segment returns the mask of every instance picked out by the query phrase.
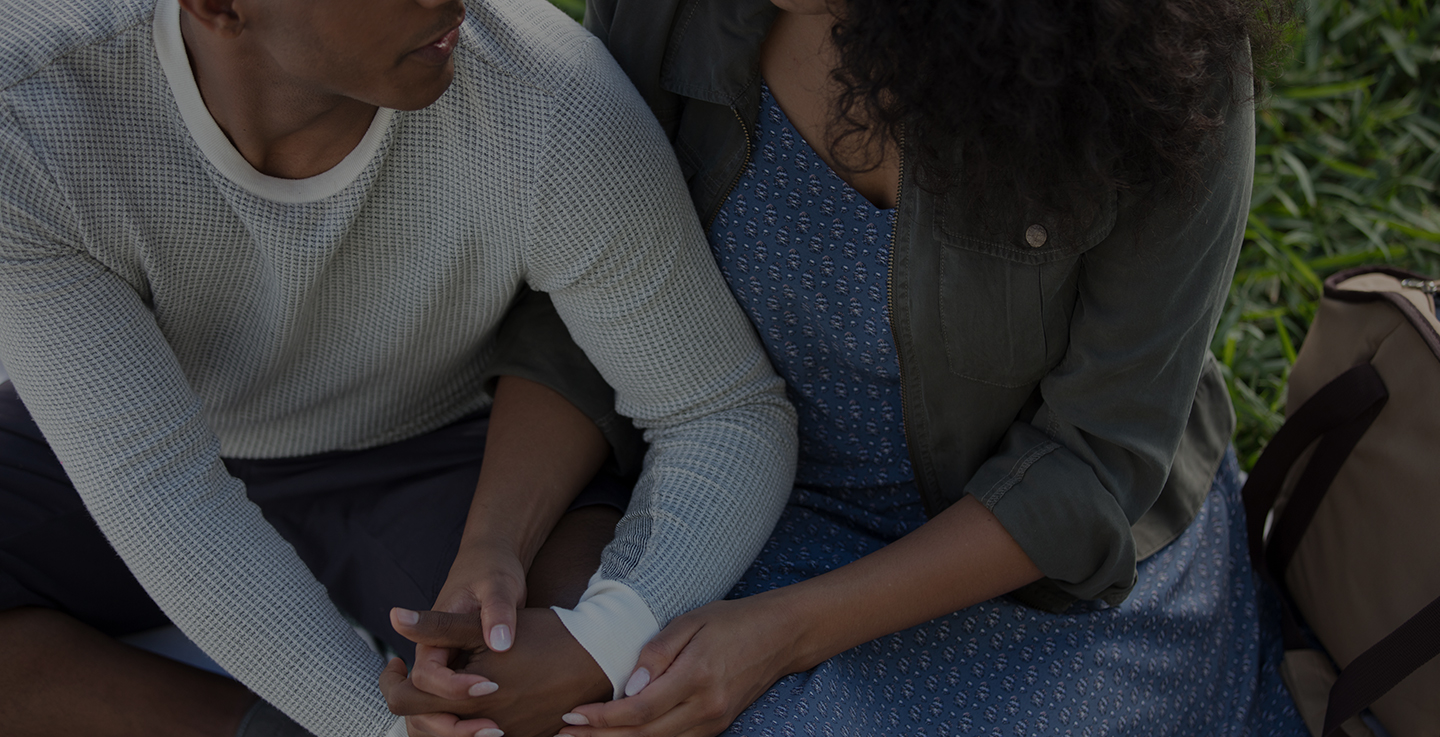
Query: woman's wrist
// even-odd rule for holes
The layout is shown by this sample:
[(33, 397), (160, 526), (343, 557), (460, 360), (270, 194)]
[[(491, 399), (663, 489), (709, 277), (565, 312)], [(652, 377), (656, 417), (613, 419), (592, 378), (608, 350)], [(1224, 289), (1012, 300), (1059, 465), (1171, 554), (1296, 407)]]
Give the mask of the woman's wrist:
[(756, 603), (763, 603), (764, 608), (759, 620), (781, 635), (776, 639), (782, 649), (776, 661), (784, 671), (775, 675), (777, 679), (789, 674), (810, 670), (847, 647), (837, 646), (825, 623), (839, 614), (831, 601), (827, 602), (803, 582), (755, 595)]
[(564, 512), (568, 498), (518, 490), (501, 489), (483, 477), (478, 484), (461, 538), (460, 553), (473, 550), (484, 551), (502, 549), (513, 553), (527, 569)]

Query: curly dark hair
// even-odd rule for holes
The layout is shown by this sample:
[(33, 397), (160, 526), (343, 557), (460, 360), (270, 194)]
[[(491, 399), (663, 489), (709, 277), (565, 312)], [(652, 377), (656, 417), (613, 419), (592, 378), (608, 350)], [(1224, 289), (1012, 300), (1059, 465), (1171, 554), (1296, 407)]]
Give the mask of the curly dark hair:
[[(1248, 75), (1260, 82), (1250, 59), (1264, 60), (1290, 14), (1272, 0), (844, 0), (846, 11), (831, 33), (842, 60), (834, 75), (841, 92), (828, 138), (843, 167), (858, 171), (873, 168), (879, 161), (845, 152), (880, 150), (902, 134), (920, 145), (920, 185), (937, 192), (955, 187), (1018, 198), (1050, 208), (1069, 208), (1089, 202), (1094, 193), (1170, 180), (1185, 186), (1196, 181), (1206, 138), (1223, 124), (1213, 99), (1217, 86)], [(1253, 45), (1254, 57), (1244, 54), (1247, 41)]]

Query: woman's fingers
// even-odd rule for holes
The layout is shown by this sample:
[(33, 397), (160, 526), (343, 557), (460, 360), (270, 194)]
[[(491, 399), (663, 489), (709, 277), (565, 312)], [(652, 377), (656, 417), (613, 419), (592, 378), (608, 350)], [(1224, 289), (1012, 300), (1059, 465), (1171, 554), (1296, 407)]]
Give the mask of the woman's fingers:
[(428, 704), (434, 705), (434, 697), (419, 691), (406, 677), (406, 666), (400, 658), (392, 658), (383, 669), (379, 679), (380, 688), (392, 713), (407, 716), (406, 725), (409, 737), (499, 737), (503, 734), (492, 720), (475, 718), (463, 719), (453, 714), (420, 711)]
[(567, 723), (578, 723), (583, 719), (586, 724), (599, 728), (646, 725), (673, 711), (681, 704), (695, 698), (706, 677), (699, 663), (693, 660), (685, 666), (672, 666), (679, 654), (699, 630), (699, 624), (678, 618), (643, 648), (637, 665), (625, 687), (625, 697), (611, 702), (584, 705), (572, 710), (573, 719), (566, 719)]
[(461, 719), (452, 714), (436, 713), (407, 717), (407, 726), (411, 737), (499, 737), (504, 733), (489, 719)]
[(425, 645), (417, 645), (415, 666), (410, 677), (418, 690), (446, 699), (457, 700), (488, 695), (498, 690), (498, 685), (481, 675), (458, 672), (449, 667), (452, 650)]
[(513, 643), (516, 632), (516, 619), (517, 601), (513, 596), (506, 594), (491, 595), (481, 601), (481, 621), (486, 644), (492, 651), (503, 652), (509, 650)]
[(580, 717), (564, 719), (567, 723), (580, 722), (582, 717), (587, 725), (599, 728), (635, 726), (650, 723), (674, 709), (693, 693), (687, 680), (680, 677), (660, 678), (640, 694), (605, 703), (589, 704), (575, 708), (567, 717), (574, 715)]
[(398, 672), (388, 666), (382, 674), (381, 688), (390, 711), (398, 716), (412, 716), (436, 713), (444, 713), (473, 714), (484, 710), (489, 702), (483, 698), (448, 699), (420, 690), (411, 678), (395, 681), (394, 675)]
[(724, 731), (733, 719), (721, 708), (713, 708), (708, 699), (702, 697), (685, 701), (659, 715), (654, 719), (633, 725), (613, 726), (587, 725), (574, 725), (564, 727), (559, 734), (569, 737), (712, 737)]
[(624, 688), (624, 696), (629, 697), (639, 694), (653, 681), (663, 675), (670, 666), (703, 626), (703, 622), (696, 618), (682, 616), (673, 621), (646, 644), (642, 649), (634, 669)]
[(482, 675), (459, 673), (449, 667), (451, 649), (476, 650), (486, 648), (479, 613), (451, 613), (431, 611), (417, 612), (396, 607), (391, 613), (392, 624), (397, 632), (417, 643), (415, 668), (410, 677), (419, 690), (445, 699), (456, 700), (487, 695), (497, 690), (498, 686)]

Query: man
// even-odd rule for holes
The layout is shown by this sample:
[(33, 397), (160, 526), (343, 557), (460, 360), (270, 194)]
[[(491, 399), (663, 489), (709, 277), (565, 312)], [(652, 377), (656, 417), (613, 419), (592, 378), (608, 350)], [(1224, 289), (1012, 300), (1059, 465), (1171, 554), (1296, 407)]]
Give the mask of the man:
[[(565, 660), (525, 682), (475, 679), (470, 693), (560, 693), (553, 714), (622, 687), (641, 645), (673, 616), (724, 593), (758, 550), (782, 506), (793, 470), (793, 416), (754, 336), (714, 269), (663, 134), (600, 44), (544, 2), (495, 0), (466, 8), (455, 0), (7, 0), (0, 16), (0, 356), (14, 384), (0, 387), (0, 558), (0, 720), (6, 734), (258, 734), (377, 735), (404, 727), (386, 712), (375, 682), (382, 668), (330, 601), (405, 653), (405, 641), (385, 627), (390, 605), (479, 612), (490, 649)], [(615, 390), (615, 407), (645, 429), (651, 447), (628, 510), (578, 606), (556, 611), (515, 607), (564, 598), (564, 588), (526, 592), (548, 555), (540, 545), (620, 436), (583, 373), (546, 361), (567, 330)], [(129, 649), (112, 637), (171, 620), (244, 686)], [(558, 524), (559, 568), (608, 537), (605, 515), (578, 510)], [(547, 306), (524, 286), (549, 294), (565, 326), (547, 321)], [(597, 427), (546, 384), (576, 398)]]

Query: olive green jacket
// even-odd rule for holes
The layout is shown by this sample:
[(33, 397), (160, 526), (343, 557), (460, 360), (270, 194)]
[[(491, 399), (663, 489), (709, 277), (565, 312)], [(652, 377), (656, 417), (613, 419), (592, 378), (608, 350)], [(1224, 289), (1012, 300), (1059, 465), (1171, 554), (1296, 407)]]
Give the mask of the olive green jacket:
[[(919, 491), (931, 516), (970, 493), (991, 510), (1048, 578), (1015, 594), (1028, 604), (1059, 611), (1077, 598), (1120, 602), (1134, 585), (1137, 562), (1170, 542), (1189, 524), (1202, 503), (1234, 429), (1233, 409), (1209, 345), (1231, 281), (1247, 218), (1254, 158), (1254, 123), (1247, 82), (1216, 92), (1213, 102), (1228, 121), (1208, 147), (1200, 186), (1185, 190), (1170, 185), (1114, 194), (1096, 211), (1062, 219), (1018, 206), (983, 206), (957, 193), (936, 195), (916, 185), (913, 169), (902, 168), (891, 277), (892, 328), (901, 364), (905, 431)], [(707, 227), (733, 188), (751, 152), (760, 99), (758, 49), (776, 13), (769, 0), (588, 0), (585, 26), (603, 40), (649, 104), (674, 146), (701, 218)], [(901, 142), (905, 161), (917, 154)]]

